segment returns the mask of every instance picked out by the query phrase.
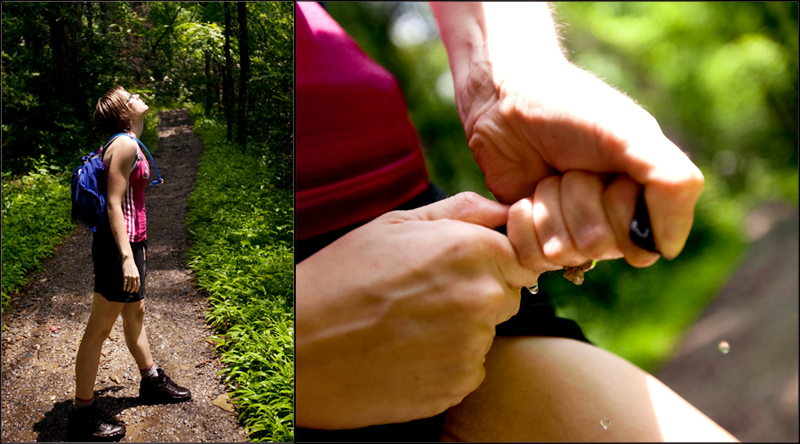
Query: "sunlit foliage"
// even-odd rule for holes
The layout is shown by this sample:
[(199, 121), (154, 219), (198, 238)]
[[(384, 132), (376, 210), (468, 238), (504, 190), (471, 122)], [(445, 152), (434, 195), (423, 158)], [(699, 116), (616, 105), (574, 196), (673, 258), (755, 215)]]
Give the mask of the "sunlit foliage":
[(293, 345), (293, 216), (291, 191), (281, 189), (283, 171), (279, 162), (250, 150), (243, 154), (236, 145), (226, 140), (226, 128), (215, 120), (203, 118), (195, 108), (195, 130), (205, 145), (196, 187), (189, 199), (187, 225), (193, 244), (188, 265), (194, 270), (196, 283), (208, 293), (211, 308), (207, 315), (208, 323), (220, 332), (211, 338), (226, 365), (222, 373), (232, 389), (231, 395), (241, 422), (247, 427), (249, 439), (257, 441), (291, 441), (293, 434)]
[[(93, 130), (92, 113), (97, 99), (117, 83), (135, 92), (148, 93), (151, 102), (169, 105), (203, 103), (208, 113), (222, 112), (222, 76), (226, 65), (223, 59), (224, 3), (188, 2), (90, 2), (56, 3), (10, 2), (2, 5), (3, 48), (2, 57), (3, 95), (3, 171), (21, 175), (32, 167), (32, 160), (42, 155), (62, 166), (74, 162), (86, 148), (103, 137)], [(257, 147), (290, 153), (291, 149), (291, 129), (293, 54), (293, 11), (291, 3), (249, 2), (247, 6), (251, 62), (248, 98), (247, 135), (258, 142)], [(230, 29), (233, 86), (232, 95), (238, 96), (239, 48), (237, 16), (234, 10)]]

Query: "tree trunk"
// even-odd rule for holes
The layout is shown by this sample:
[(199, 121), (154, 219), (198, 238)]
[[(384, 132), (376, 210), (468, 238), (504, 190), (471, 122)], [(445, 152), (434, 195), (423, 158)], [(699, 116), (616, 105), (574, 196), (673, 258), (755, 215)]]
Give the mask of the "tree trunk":
[(210, 115), (213, 99), (212, 83), (210, 61), (211, 57), (210, 52), (206, 51), (204, 55), (205, 55), (205, 81), (206, 85), (205, 104), (205, 115), (208, 116)]
[(71, 106), (76, 120), (81, 121), (86, 121), (88, 110), (86, 88), (82, 81), (84, 77), (82, 67), (83, 65), (78, 53), (82, 25), (81, 21), (82, 3), (49, 3), (47, 10), (47, 20), (50, 30), (49, 34), (54, 74), (52, 89), (58, 92), (58, 96), (63, 97), (65, 102)]
[(224, 3), (225, 27), (224, 31), (225, 35), (224, 51), (225, 65), (223, 83), (223, 104), (225, 112), (225, 116), (227, 125), (227, 140), (232, 142), (233, 138), (232, 132), (233, 126), (233, 112), (232, 83), (232, 72), (233, 66), (230, 49), (231, 20), (229, 3)]
[(214, 96), (215, 112), (218, 112), (220, 107), (221, 107), (222, 83), (224, 76), (224, 67), (218, 63), (214, 63), (213, 66), (214, 77), (213, 75), (214, 83), (213, 85), (214, 89)]
[(247, 123), (247, 84), (249, 77), (249, 50), (247, 30), (247, 14), (245, 1), (237, 3), (238, 9), (239, 31), (240, 61), (241, 70), (240, 72), (238, 130), (238, 141), (244, 153), (246, 147)]

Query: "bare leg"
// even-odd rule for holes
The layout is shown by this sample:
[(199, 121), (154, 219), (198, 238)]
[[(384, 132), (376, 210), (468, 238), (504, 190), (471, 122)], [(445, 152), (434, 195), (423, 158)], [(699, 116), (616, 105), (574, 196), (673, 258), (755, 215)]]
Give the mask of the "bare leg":
[(124, 304), (119, 302), (110, 302), (98, 293), (94, 293), (93, 302), (91, 312), (76, 358), (76, 397), (83, 399), (92, 399), (94, 394), (94, 386), (97, 374), (102, 345), (105, 340), (109, 335), (122, 309)]
[(145, 302), (142, 300), (134, 303), (127, 303), (122, 310), (123, 326), (126, 344), (134, 358), (140, 370), (149, 368), (153, 361), (143, 322)]
[(735, 438), (655, 378), (620, 357), (585, 343), (569, 339), (544, 337), (496, 337), (486, 360), (486, 377), (481, 386), (458, 405), (449, 409), (441, 441), (581, 441), (586, 442), (609, 441), (735, 441)]

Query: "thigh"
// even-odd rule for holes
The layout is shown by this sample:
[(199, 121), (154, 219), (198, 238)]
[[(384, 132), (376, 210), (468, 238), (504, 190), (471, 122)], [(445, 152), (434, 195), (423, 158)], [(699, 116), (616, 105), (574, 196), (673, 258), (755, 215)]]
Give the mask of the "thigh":
[(113, 326), (121, 312), (125, 304), (120, 302), (108, 301), (105, 297), (98, 293), (94, 293), (91, 311), (86, 330), (89, 331), (101, 331), (110, 330)]
[(547, 337), (497, 337), (486, 359), (486, 377), (481, 386), (458, 405), (449, 409), (442, 437), (443, 441), (616, 441), (730, 441), (736, 439), (659, 381), (637, 367), (613, 354), (583, 342), (570, 339)]

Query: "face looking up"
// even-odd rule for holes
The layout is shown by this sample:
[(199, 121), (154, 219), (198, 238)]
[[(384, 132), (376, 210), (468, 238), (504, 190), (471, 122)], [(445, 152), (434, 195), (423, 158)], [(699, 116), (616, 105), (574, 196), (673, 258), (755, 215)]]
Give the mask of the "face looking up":
[(126, 102), (132, 113), (138, 115), (143, 115), (149, 108), (141, 98), (139, 94), (133, 94), (126, 91), (128, 98)]

